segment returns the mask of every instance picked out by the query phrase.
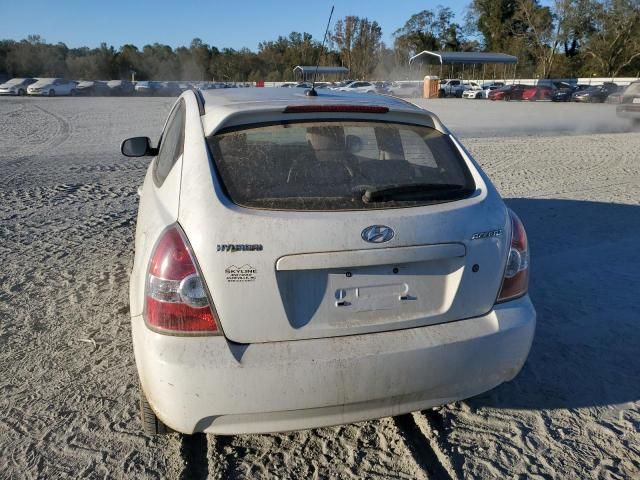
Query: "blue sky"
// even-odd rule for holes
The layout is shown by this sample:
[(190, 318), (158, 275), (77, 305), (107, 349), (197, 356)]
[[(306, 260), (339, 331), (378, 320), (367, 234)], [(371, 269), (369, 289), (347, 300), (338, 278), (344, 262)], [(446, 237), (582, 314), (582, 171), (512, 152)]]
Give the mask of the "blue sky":
[(464, 12), (471, 0), (454, 0), (446, 2), (429, 2), (413, 0), (313, 0), (306, 2), (299, 0), (258, 1), (252, 0), (200, 1), (90, 0), (40, 0), (18, 1), (0, 0), (0, 38), (19, 40), (30, 34), (39, 34), (49, 43), (65, 42), (69, 47), (98, 46), (102, 42), (118, 47), (126, 43), (131, 43), (141, 47), (145, 44), (157, 42), (173, 46), (188, 45), (194, 37), (199, 37), (206, 43), (220, 47), (257, 49), (258, 42), (296, 31), (310, 33), (316, 38), (322, 38), (331, 6), (335, 5), (334, 20), (349, 15), (366, 16), (382, 25), (384, 42), (391, 44), (393, 32), (402, 26), (411, 15), (425, 9), (433, 9), (440, 4), (448, 5), (456, 13), (458, 22), (462, 24)]

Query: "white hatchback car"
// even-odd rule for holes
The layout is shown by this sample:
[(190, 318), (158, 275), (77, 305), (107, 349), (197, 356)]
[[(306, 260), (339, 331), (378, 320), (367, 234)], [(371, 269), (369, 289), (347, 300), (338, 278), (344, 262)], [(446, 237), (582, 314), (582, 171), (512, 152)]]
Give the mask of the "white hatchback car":
[(230, 434), (284, 431), (354, 422), (420, 410), (473, 396), (514, 378), (527, 358), (534, 334), (536, 314), (528, 295), (529, 251), (525, 231), (518, 217), (507, 208), (484, 172), (434, 114), (391, 96), (345, 94), (324, 90), (313, 97), (298, 89), (260, 88), (184, 92), (171, 111), (156, 149), (147, 137), (127, 138), (120, 147), (123, 155), (153, 157), (141, 190), (130, 291), (133, 345), (140, 382), (143, 424), (149, 433), (173, 431)]
[(75, 95), (76, 91), (76, 82), (59, 78), (40, 78), (38, 81), (28, 86), (27, 91), (27, 95), (42, 96), (64, 96)]

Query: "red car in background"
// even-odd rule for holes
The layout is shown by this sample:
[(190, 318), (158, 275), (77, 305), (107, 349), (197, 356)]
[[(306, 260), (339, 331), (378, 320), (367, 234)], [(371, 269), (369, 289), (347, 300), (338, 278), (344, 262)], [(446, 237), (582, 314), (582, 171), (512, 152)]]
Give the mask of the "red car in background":
[(550, 86), (532, 86), (526, 88), (522, 94), (522, 100), (530, 101), (543, 100), (551, 100), (552, 95), (555, 89)]
[(527, 87), (523, 85), (518, 84), (514, 85), (509, 85), (489, 92), (488, 97), (491, 100), (503, 100), (507, 101), (512, 100), (521, 100), (523, 92)]

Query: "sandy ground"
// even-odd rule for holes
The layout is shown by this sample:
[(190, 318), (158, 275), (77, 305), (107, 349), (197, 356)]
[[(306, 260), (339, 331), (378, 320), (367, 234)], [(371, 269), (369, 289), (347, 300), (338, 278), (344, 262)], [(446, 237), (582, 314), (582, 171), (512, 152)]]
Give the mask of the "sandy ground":
[(171, 99), (2, 99), (0, 103), (0, 358), (0, 478), (201, 478), (331, 478), (638, 478), (640, 474), (640, 249), (640, 133), (631, 133), (627, 123), (616, 121), (611, 105), (559, 105), (440, 100), (428, 103), (461, 137), (492, 178), (510, 206), (520, 214), (530, 234), (533, 264), (531, 294), (539, 315), (536, 338), (527, 364), (515, 380), (472, 399), (433, 410), (352, 425), (277, 435), (221, 437), (147, 437), (139, 431), (136, 376), (130, 340), (128, 310), (128, 281), (137, 203), (136, 190), (146, 169), (146, 160), (124, 159), (118, 152), (120, 139), (135, 134), (157, 136), (170, 106)]

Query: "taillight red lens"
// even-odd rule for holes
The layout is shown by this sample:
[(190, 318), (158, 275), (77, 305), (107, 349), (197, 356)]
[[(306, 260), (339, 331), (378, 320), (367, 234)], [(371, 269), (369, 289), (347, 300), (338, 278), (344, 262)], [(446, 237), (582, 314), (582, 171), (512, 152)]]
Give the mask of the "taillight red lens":
[(518, 216), (511, 209), (509, 211), (512, 227), (512, 235), (510, 248), (501, 289), (496, 302), (502, 302), (514, 299), (522, 296), (526, 294), (528, 290), (529, 274), (529, 252), (527, 236), (524, 226)]
[(210, 334), (221, 333), (210, 304), (203, 281), (197, 270), (195, 262), (188, 248), (183, 234), (178, 226), (174, 225), (164, 231), (154, 250), (150, 261), (146, 284), (144, 317), (149, 327), (162, 333), (175, 334), (191, 333)]

